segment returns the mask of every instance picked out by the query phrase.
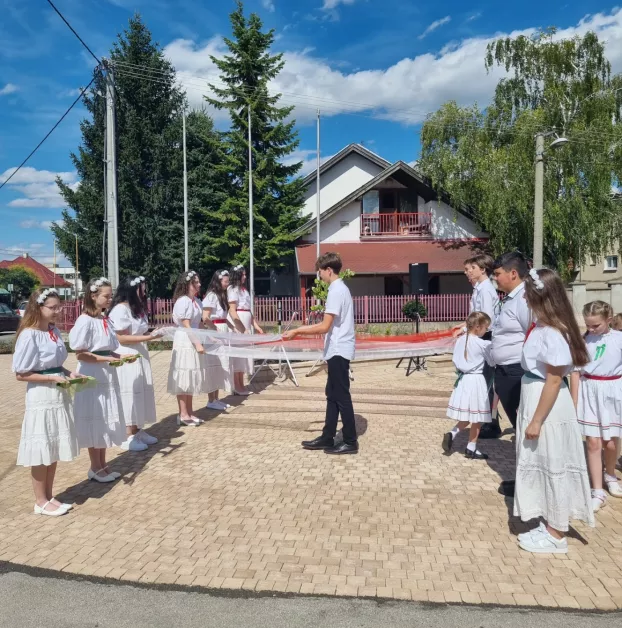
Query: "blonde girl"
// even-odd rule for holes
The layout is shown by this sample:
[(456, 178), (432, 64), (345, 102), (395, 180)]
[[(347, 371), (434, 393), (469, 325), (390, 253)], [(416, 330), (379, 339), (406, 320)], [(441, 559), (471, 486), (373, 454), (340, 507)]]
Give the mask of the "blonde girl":
[(490, 356), (491, 342), (483, 339), (491, 323), (490, 316), (483, 312), (475, 311), (470, 314), (466, 322), (467, 332), (458, 339), (454, 348), (453, 361), (458, 373), (458, 378), (450, 399), (447, 411), (447, 418), (458, 421), (453, 430), (445, 434), (442, 443), (443, 451), (450, 453), (454, 439), (460, 431), (465, 430), (470, 426), (468, 443), (464, 457), (477, 460), (485, 460), (489, 456), (476, 449), (481, 425), (492, 421), (487, 382), (483, 373), (486, 364), (492, 365)]
[(605, 464), (604, 482), (610, 495), (614, 497), (622, 497), (622, 490), (615, 474), (618, 444), (622, 435), (622, 332), (610, 329), (614, 311), (608, 303), (601, 301), (595, 301), (584, 305), (583, 314), (587, 330), (585, 340), (591, 361), (572, 375), (572, 393), (577, 407), (579, 424), (587, 442), (587, 459), (592, 489), (592, 502), (595, 513), (606, 504), (607, 496), (603, 488), (603, 451)]
[(125, 426), (117, 368), (109, 364), (120, 357), (118, 353), (119, 343), (112, 325), (105, 314), (112, 302), (112, 289), (110, 281), (105, 277), (88, 282), (85, 289), (83, 314), (79, 316), (69, 335), (70, 348), (75, 351), (78, 362), (78, 373), (97, 379), (96, 386), (76, 392), (74, 410), (79, 446), (88, 448), (90, 459), (89, 480), (105, 483), (112, 482), (120, 477), (120, 473), (111, 471), (106, 461), (106, 449), (115, 446), (120, 446), (125, 439)]
[(17, 465), (31, 468), (31, 478), (35, 495), (34, 514), (50, 516), (62, 516), (73, 507), (69, 504), (63, 504), (53, 497), (53, 486), (58, 461), (69, 462), (78, 456), (79, 449), (74, 422), (73, 406), (69, 392), (58, 385), (66, 383), (67, 379), (80, 377), (63, 367), (67, 354), (66, 347), (55, 322), (61, 310), (59, 295), (54, 289), (33, 292), (28, 302), (25, 313), (18, 330), (12, 367), (18, 381), (27, 383), (25, 410), (17, 459)]

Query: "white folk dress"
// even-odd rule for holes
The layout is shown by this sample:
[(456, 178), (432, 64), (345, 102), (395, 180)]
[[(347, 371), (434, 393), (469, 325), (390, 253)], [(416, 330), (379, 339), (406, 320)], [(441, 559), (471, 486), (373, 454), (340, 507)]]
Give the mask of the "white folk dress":
[[(227, 292), (228, 300), (230, 304), (235, 302), (238, 315), (242, 323), (246, 329), (246, 334), (253, 334), (250, 294), (246, 288), (242, 287), (238, 288), (229, 285)], [(252, 358), (232, 358), (233, 368), (234, 372), (240, 372), (252, 374), (254, 364)], [(233, 325), (233, 321), (229, 313), (228, 319)], [(234, 332), (236, 330), (229, 330)]]
[[(126, 426), (136, 426), (140, 428), (156, 421), (156, 407), (152, 373), (149, 352), (145, 343), (138, 343), (130, 345), (119, 345), (117, 352), (123, 355), (139, 354), (141, 358), (132, 363), (125, 364), (118, 372), (124, 418)], [(135, 318), (127, 304), (118, 304), (110, 312), (109, 319), (116, 333), (122, 335), (142, 336), (147, 334), (149, 326), (147, 317)]]
[[(71, 461), (79, 455), (79, 449), (74, 420), (73, 404), (68, 390), (59, 387), (54, 383), (39, 383), (29, 382), (27, 386), (25, 408), (17, 459), (17, 466), (27, 466), (50, 465), (58, 461)], [(56, 327), (46, 331), (28, 328), (22, 331), (16, 343), (12, 366), (12, 371), (17, 374), (55, 370), (62, 366), (67, 357), (67, 351), (60, 333)]]
[[(119, 383), (119, 370), (128, 367), (126, 365), (116, 368), (105, 362), (88, 362), (78, 361), (78, 372), (87, 376), (93, 377), (98, 381), (96, 386), (75, 392), (74, 412), (79, 445), (83, 448), (106, 448), (120, 444), (127, 439)], [(92, 317), (83, 313), (77, 320), (69, 335), (70, 348), (76, 352), (118, 352), (119, 344), (112, 326), (108, 318)]]
[[(603, 335), (588, 334), (585, 338), (591, 361), (581, 369), (581, 377), (578, 402), (578, 412), (579, 422), (584, 436), (599, 437), (605, 440), (622, 437), (622, 332), (613, 330)], [(594, 378), (616, 378), (614, 379), (592, 379)]]
[(570, 520), (577, 519), (594, 526), (594, 519), (590, 487), (581, 433), (574, 405), (567, 385), (563, 383), (554, 405), (542, 426), (539, 439), (527, 440), (524, 434), (533, 417), (541, 396), (547, 372), (547, 365), (554, 367), (564, 367), (567, 375), (574, 368), (569, 346), (561, 333), (551, 327), (535, 326), (527, 336), (523, 347), (522, 366), (526, 372), (521, 385), (521, 399), (518, 412), (516, 446), (517, 465), (514, 510), (514, 514), (525, 522), (542, 516), (554, 529), (568, 532)]
[[(198, 353), (189, 333), (181, 330), (175, 332), (168, 381), (168, 393), (175, 395), (200, 395), (204, 390), (206, 375), (204, 355)], [(173, 321), (177, 327), (183, 328), (182, 321), (188, 319), (191, 328), (198, 329), (201, 323), (202, 315), (202, 309), (201, 302), (196, 298), (191, 298), (187, 296), (182, 296), (175, 302), (173, 310)]]
[[(457, 421), (466, 421), (470, 423), (488, 423), (492, 421), (488, 390), (488, 384), (483, 374), (484, 367), (487, 362), (491, 364), (491, 343), (471, 334), (465, 334), (458, 339), (455, 346), (453, 356), (453, 362), (458, 372), (458, 380), (451, 395), (447, 411), (447, 418)], [(465, 346), (467, 350), (467, 356), (465, 359)]]
[[(218, 332), (225, 333), (231, 332), (227, 322), (228, 313), (223, 307), (217, 295), (213, 292), (209, 292), (203, 300), (202, 305), (203, 309), (210, 308), (210, 317), (211, 321), (215, 326)], [(232, 380), (234, 359), (230, 358), (228, 354), (223, 354), (216, 356), (207, 354), (211, 369), (215, 374), (218, 370), (216, 364), (220, 364), (220, 374), (222, 378), (219, 387), (213, 390), (223, 389), (228, 392), (232, 392)]]

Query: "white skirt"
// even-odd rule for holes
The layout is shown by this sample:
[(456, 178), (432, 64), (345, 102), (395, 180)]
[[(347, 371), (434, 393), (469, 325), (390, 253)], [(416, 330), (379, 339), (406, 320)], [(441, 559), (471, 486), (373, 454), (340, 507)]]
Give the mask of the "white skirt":
[(48, 466), (58, 461), (69, 462), (78, 456), (79, 448), (74, 419), (73, 406), (70, 393), (54, 384), (28, 383), (27, 387), (25, 409), (16, 465), (28, 467), (43, 465)]
[(489, 423), (492, 421), (490, 404), (488, 392), (488, 386), (483, 374), (465, 374), (461, 377), (453, 391), (449, 401), (447, 412), (447, 417), (452, 420), (457, 421), (465, 421), (471, 423)]
[(517, 463), (514, 514), (525, 522), (542, 516), (554, 529), (568, 532), (570, 520), (577, 519), (594, 526), (594, 518), (591, 500), (591, 493), (581, 433), (572, 399), (567, 386), (562, 385), (555, 404), (543, 424), (539, 438), (534, 440), (526, 440), (525, 433), (538, 405), (545, 381), (522, 377), (521, 397), (517, 421), (516, 451)]
[[(240, 372), (248, 374), (252, 374), (254, 370), (254, 363), (252, 358), (233, 357), (231, 360), (233, 371), (237, 373)], [(243, 325), (245, 326), (247, 335), (252, 333), (252, 317), (251, 312), (238, 310), (239, 317)]]
[(155, 397), (149, 352), (145, 344), (141, 343), (120, 348), (119, 353), (126, 355), (139, 353), (142, 357), (133, 363), (125, 364), (118, 369), (118, 373), (124, 420), (127, 426), (136, 426), (141, 428), (146, 424), (154, 423), (156, 419), (156, 410)]
[[(81, 448), (106, 448), (123, 443), (127, 439), (117, 369), (102, 362), (94, 363), (78, 362), (78, 372), (86, 376), (96, 377), (97, 385), (75, 393), (74, 412), (78, 442)], [(122, 365), (119, 369), (125, 368), (129, 365)]]
[[(215, 360), (219, 361), (222, 371), (223, 380), (221, 385), (213, 390), (224, 389), (226, 392), (231, 393), (233, 389), (233, 370), (235, 363), (235, 358), (231, 358), (228, 354), (228, 351), (225, 351), (218, 356), (205, 356), (210, 358), (210, 362), (214, 362), (216, 364)], [(223, 323), (215, 324), (217, 331), (221, 333), (227, 333), (231, 331), (227, 323)]]
[(199, 354), (187, 333), (182, 330), (175, 333), (168, 382), (168, 393), (174, 395), (196, 395), (213, 392), (225, 387), (225, 377), (220, 360), (217, 355)]
[(622, 379), (614, 380), (594, 380), (581, 377), (578, 401), (578, 414), (580, 427), (584, 436), (597, 437), (607, 440), (622, 437)]

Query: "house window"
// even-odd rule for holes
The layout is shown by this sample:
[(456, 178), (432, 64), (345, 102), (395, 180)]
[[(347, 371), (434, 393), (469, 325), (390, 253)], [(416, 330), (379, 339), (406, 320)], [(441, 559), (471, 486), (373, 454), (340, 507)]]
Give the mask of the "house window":
[(590, 265), (592, 266), (596, 266), (597, 262), (597, 257), (595, 256), (591, 256), (590, 259)]
[(606, 256), (605, 259), (605, 265), (604, 270), (607, 271), (616, 271), (618, 268), (618, 256), (614, 255), (612, 256)]
[(340, 221), (340, 227), (348, 227), (350, 223), (349, 221)]

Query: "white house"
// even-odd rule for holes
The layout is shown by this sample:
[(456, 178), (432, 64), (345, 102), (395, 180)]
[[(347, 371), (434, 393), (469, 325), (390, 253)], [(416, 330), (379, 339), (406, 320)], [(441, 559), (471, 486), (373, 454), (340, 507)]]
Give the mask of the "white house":
[[(339, 251), (345, 266), (355, 272), (357, 276), (348, 282), (353, 295), (397, 295), (410, 293), (408, 274), (409, 264), (427, 262), (429, 266), (429, 293), (436, 294), (469, 292), (471, 288), (463, 273), (463, 261), (487, 243), (488, 238), (472, 220), (472, 210), (467, 207), (454, 208), (449, 205), (449, 199), (437, 193), (420, 173), (402, 161), (392, 164), (358, 144), (350, 144), (320, 167), (320, 251)], [(296, 270), (301, 294), (307, 293), (315, 278), (317, 201), (316, 176), (314, 171), (305, 178), (306, 187), (304, 214), (308, 220), (296, 233), (301, 237), (296, 247)]]

